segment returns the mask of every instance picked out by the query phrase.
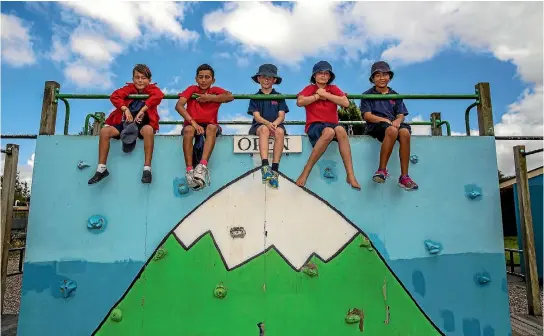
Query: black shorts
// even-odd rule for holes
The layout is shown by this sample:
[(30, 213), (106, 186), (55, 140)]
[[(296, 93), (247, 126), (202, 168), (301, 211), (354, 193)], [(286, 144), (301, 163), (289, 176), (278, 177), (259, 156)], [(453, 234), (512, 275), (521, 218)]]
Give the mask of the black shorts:
[[(216, 136), (220, 136), (222, 133), (222, 127), (221, 129), (220, 125), (216, 124), (217, 128)], [(204, 136), (208, 125), (211, 125), (208, 123), (199, 123), (200, 126), (204, 128)], [(181, 135), (183, 136), (184, 128), (188, 126), (193, 126), (191, 125), (185, 125), (181, 131)], [(195, 131), (195, 136), (197, 135)]]
[[(143, 140), (144, 139), (141, 133), (141, 129), (146, 125), (148, 125), (149, 124), (144, 124), (143, 122), (141, 123), (136, 123), (136, 124), (138, 128), (138, 138)], [(115, 128), (121, 133), (124, 127), (124, 125), (122, 122), (121, 124), (113, 125), (109, 125)], [(118, 136), (112, 138), (119, 140), (120, 138), (120, 133)]]
[[(324, 129), (328, 127), (332, 128), (334, 130), (339, 124), (316, 122), (311, 124), (310, 125), (307, 132), (307, 134), (310, 142), (312, 146), (313, 148), (321, 136)], [(336, 136), (333, 139), (333, 141), (337, 141)]]
[[(381, 122), (377, 124), (373, 124), (369, 129), (368, 124), (367, 127), (366, 134), (370, 135), (374, 138), (375, 138), (381, 142), (383, 142), (385, 135), (386, 129), (389, 127), (394, 127), (388, 123), (384, 122)], [(411, 135), (411, 133), (412, 133), (410, 125), (409, 125), (405, 123), (401, 123), (399, 129), (407, 129)], [(398, 136), (397, 139), (398, 141)]]
[[(258, 123), (256, 124), (251, 126), (251, 127), (248, 133), (250, 135), (257, 135), (257, 129), (261, 126), (263, 126), (263, 124)], [(286, 129), (285, 128), (283, 124), (278, 125), (278, 127), (283, 129), (284, 130), (284, 134), (287, 135)]]

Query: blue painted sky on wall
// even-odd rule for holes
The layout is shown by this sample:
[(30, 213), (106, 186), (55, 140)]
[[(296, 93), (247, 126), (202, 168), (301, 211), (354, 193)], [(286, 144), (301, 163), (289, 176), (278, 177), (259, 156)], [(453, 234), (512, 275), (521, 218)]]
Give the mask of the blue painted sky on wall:
[[(160, 2), (156, 3), (110, 2), (99, 8), (91, 2), (7, 2), (2, 5), (2, 133), (37, 133), (38, 129), (44, 81), (53, 80), (60, 82), (62, 92), (89, 93), (108, 93), (130, 80), (132, 67), (137, 63), (147, 63), (153, 71), (153, 79), (166, 93), (176, 93), (194, 83), (195, 68), (202, 63), (210, 63), (216, 70), (216, 84), (235, 93), (251, 93), (259, 89), (250, 79), (261, 63), (274, 62), (285, 81), (276, 89), (283, 93), (297, 93), (307, 84), (312, 65), (322, 59), (330, 60), (337, 76), (336, 84), (349, 93), (359, 93), (367, 90), (370, 64), (380, 58), (389, 61), (396, 74), (391, 87), (402, 93), (472, 93), (477, 82), (490, 82), (497, 135), (542, 135), (542, 2), (515, 3), (472, 2), (446, 3), (317, 3), (303, 2), (291, 3), (203, 2), (181, 3)], [(444, 120), (449, 120), (456, 135), (464, 134), (464, 111), (471, 101), (406, 101), (412, 120), (428, 120), (431, 112), (440, 111)], [(110, 112), (112, 107), (108, 100), (95, 101), (72, 101), (70, 133), (80, 132), (86, 114), (97, 111)], [(247, 101), (233, 101), (220, 109), (220, 120), (247, 118)], [(17, 141), (21, 143), (20, 170), (26, 179), (30, 178), (35, 141)], [(512, 172), (512, 143), (498, 142), (499, 168), (508, 173)], [(174, 109), (175, 100), (164, 100), (159, 110), (163, 120), (181, 119)], [(289, 120), (304, 120), (304, 111), (290, 101)], [(57, 131), (63, 128), (64, 108), (61, 104), (57, 121)], [(226, 127), (227, 133), (245, 132), (248, 127)], [(533, 156), (530, 168), (540, 165), (543, 157)], [(179, 132), (179, 128), (162, 126), (161, 133)], [(471, 129), (477, 129), (476, 114), (472, 112)], [(415, 132), (427, 135), (430, 129), (423, 127)], [(290, 133), (302, 133), (302, 127), (293, 127)], [(541, 143), (530, 142), (527, 147), (541, 147)]]

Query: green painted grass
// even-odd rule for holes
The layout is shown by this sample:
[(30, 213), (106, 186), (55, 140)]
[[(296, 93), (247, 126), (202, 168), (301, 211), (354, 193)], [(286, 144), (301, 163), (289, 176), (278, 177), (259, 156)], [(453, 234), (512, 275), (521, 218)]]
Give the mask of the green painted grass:
[[(519, 249), (517, 238), (516, 236), (507, 236), (509, 237), (504, 237), (504, 247), (507, 248), (515, 249)], [(520, 261), (520, 254), (518, 253), (514, 253), (513, 255), (514, 263), (519, 265)], [(505, 250), (505, 255), (507, 265), (510, 261), (510, 253), (506, 251)]]
[[(96, 334), (100, 336), (143, 335), (214, 335), (259, 335), (258, 322), (265, 322), (266, 336), (315, 335), (360, 335), (359, 324), (346, 324), (345, 319), (348, 309), (356, 308), (364, 310), (364, 335), (412, 335), (423, 336), (440, 334), (390, 272), (376, 252), (360, 247), (362, 236), (357, 237), (337, 256), (326, 264), (316, 258), (312, 261), (318, 268), (318, 277), (311, 277), (304, 273), (293, 270), (274, 249), (231, 271), (227, 271), (209, 233), (186, 252), (172, 235), (162, 245), (169, 253), (163, 258), (149, 263), (124, 298), (116, 307), (122, 309), (123, 317), (122, 322), (114, 322), (108, 318)], [(222, 282), (227, 288), (227, 295), (223, 300), (213, 297), (213, 289)], [(390, 308), (389, 323), (385, 324), (387, 304)], [(386, 302), (383, 293), (384, 280), (386, 284)]]

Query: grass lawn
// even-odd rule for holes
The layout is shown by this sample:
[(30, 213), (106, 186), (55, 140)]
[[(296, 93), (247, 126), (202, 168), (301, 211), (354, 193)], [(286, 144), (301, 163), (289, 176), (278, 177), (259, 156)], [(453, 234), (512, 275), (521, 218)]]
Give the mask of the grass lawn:
[[(504, 237), (504, 247), (507, 248), (515, 249), (519, 249), (516, 236), (510, 236), (508, 237)], [(519, 253), (515, 253), (513, 255), (515, 265), (520, 263), (520, 257)], [(509, 252), (505, 251), (506, 262), (509, 263), (510, 256)]]

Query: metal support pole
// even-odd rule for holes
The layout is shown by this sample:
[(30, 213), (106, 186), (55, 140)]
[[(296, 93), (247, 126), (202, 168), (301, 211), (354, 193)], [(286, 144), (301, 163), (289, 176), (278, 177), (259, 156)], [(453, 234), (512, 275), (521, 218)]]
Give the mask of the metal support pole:
[(439, 112), (434, 112), (432, 113), (431, 114), (431, 119), (432, 127), (431, 125), (432, 136), (442, 136), (442, 128), (437, 123), (437, 121), (441, 121), (441, 113)]
[(40, 135), (54, 135), (55, 131), (57, 112), (58, 105), (56, 95), (58, 89), (60, 89), (60, 84), (54, 81), (46, 81), (45, 86), (43, 100), (42, 105), (42, 109), (39, 132)]
[(1, 269), (1, 301), (0, 308), (3, 312), (4, 297), (5, 293), (7, 270), (7, 266), (11, 236), (11, 230), (13, 218), (13, 208), (15, 192), (19, 149), (19, 145), (15, 144), (7, 144), (6, 149), (6, 153), (4, 165), (4, 172), (2, 184), (1, 203), (1, 212), (0, 249), (2, 254)]
[(521, 226), (521, 234), (524, 254), (525, 274), (525, 279), (527, 295), (527, 302), (529, 315), (538, 316), (542, 316), (542, 307), (540, 301), (540, 295), (534, 238), (533, 224), (532, 220), (531, 205), (527, 169), (525, 154), (525, 145), (514, 146), (514, 154), (517, 194)]

